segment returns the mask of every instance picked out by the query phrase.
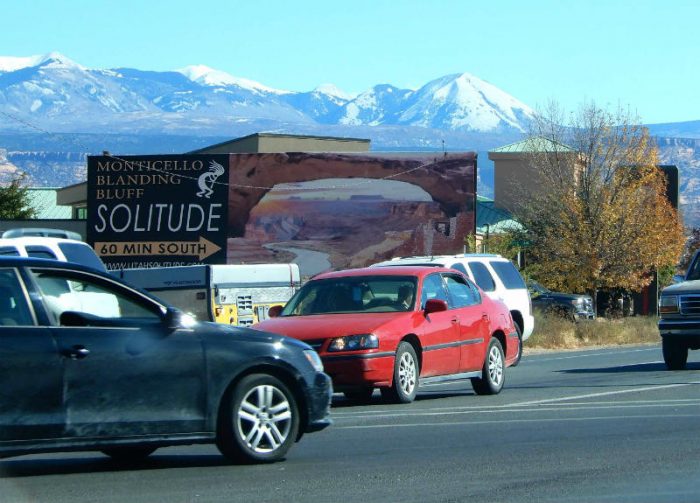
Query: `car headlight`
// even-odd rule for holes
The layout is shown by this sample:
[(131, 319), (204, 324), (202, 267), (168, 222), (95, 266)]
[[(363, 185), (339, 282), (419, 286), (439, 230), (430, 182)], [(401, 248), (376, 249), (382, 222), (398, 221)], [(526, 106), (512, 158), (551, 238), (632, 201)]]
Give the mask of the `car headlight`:
[(337, 351), (348, 351), (368, 349), (379, 348), (378, 338), (373, 334), (360, 334), (358, 335), (354, 335), (335, 338), (330, 343), (328, 347), (328, 352)]
[(578, 299), (574, 299), (571, 301), (573, 305), (579, 306), (584, 304), (584, 299), (582, 298), (576, 298)]
[(322, 361), (316, 351), (312, 350), (304, 350), (304, 354), (309, 362), (317, 372), (323, 372), (324, 368)]
[(678, 296), (674, 295), (666, 295), (660, 297), (659, 302), (659, 313), (671, 314), (679, 312), (679, 305)]

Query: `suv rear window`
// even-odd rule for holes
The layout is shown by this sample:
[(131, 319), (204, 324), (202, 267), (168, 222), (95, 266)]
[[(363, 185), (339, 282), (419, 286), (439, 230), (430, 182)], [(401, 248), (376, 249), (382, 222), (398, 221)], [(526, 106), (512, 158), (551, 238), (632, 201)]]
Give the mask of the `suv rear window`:
[(53, 252), (48, 248), (41, 246), (26, 246), (26, 252), (29, 257), (38, 258), (51, 259), (55, 260), (57, 258)]
[(80, 264), (100, 270), (104, 270), (105, 266), (104, 265), (89, 245), (78, 243), (73, 243), (65, 242), (58, 245), (68, 261)]
[(490, 264), (503, 283), (506, 289), (525, 289), (526, 285), (518, 271), (511, 262), (501, 261), (490, 262)]
[(485, 292), (490, 292), (495, 290), (495, 283), (490, 273), (485, 265), (479, 262), (469, 262), (468, 264), (471, 271), (473, 275), (475, 283)]
[(9, 246), (3, 246), (1, 247), (0, 248), (0, 256), (20, 256), (20, 254), (17, 248)]

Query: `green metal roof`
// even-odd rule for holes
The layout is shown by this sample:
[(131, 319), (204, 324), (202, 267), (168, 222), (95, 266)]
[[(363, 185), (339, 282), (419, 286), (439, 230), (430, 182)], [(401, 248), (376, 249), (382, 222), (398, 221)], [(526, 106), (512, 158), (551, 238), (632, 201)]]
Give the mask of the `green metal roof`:
[(503, 146), (490, 151), (494, 153), (515, 153), (538, 152), (566, 152), (573, 153), (576, 151), (565, 144), (549, 139), (542, 137), (533, 137), (514, 143)]
[(30, 204), (36, 212), (35, 219), (70, 219), (72, 215), (71, 206), (60, 206), (56, 204), (56, 195), (58, 188), (28, 188), (27, 194)]
[(512, 230), (522, 229), (521, 224), (514, 220), (508, 211), (494, 206), (494, 201), (483, 196), (477, 196), (476, 211), (477, 220), (476, 225), (476, 232), (479, 234), (497, 234)]

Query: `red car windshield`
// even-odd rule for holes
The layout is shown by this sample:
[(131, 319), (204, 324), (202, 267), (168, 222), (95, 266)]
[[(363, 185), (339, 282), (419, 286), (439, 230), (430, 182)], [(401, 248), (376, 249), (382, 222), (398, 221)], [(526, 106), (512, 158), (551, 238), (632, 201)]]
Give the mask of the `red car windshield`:
[(415, 303), (417, 278), (412, 276), (360, 276), (332, 278), (310, 281), (292, 297), (283, 310), (280, 316), (294, 316), (339, 313), (388, 312), (413, 311)]

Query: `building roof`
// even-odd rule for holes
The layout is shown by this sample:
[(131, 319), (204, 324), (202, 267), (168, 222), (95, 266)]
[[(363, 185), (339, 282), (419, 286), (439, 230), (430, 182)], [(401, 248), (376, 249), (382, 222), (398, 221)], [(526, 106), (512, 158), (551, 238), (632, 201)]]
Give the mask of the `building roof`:
[(72, 215), (71, 206), (60, 206), (56, 204), (56, 194), (59, 188), (28, 188), (27, 193), (30, 204), (36, 213), (35, 219), (70, 219)]
[(522, 228), (521, 224), (517, 222), (507, 210), (495, 207), (494, 200), (482, 196), (477, 196), (476, 211), (477, 220), (476, 225), (476, 234), (497, 234), (512, 230), (517, 230)]
[(372, 141), (368, 139), (349, 137), (341, 137), (325, 136), (273, 133), (260, 132), (245, 136), (228, 140), (188, 152), (188, 154), (192, 154), (205, 153), (211, 150), (227, 146), (232, 148), (235, 153), (235, 146), (253, 139), (269, 138), (276, 139), (282, 139), (302, 141), (307, 140), (315, 140), (352, 143), (365, 144), (369, 145)]
[(514, 143), (509, 144), (489, 151), (491, 153), (515, 153), (538, 152), (566, 152), (573, 153), (576, 151), (568, 146), (557, 141), (542, 137), (533, 137)]

